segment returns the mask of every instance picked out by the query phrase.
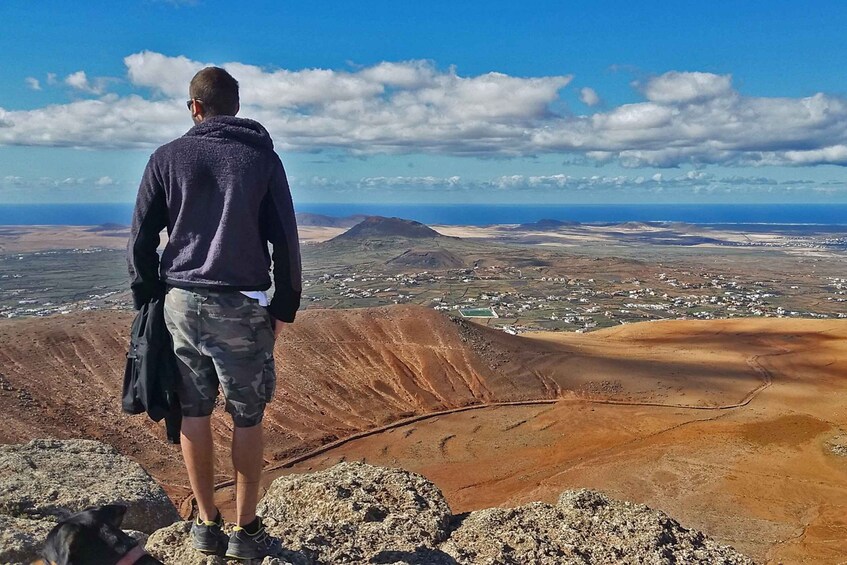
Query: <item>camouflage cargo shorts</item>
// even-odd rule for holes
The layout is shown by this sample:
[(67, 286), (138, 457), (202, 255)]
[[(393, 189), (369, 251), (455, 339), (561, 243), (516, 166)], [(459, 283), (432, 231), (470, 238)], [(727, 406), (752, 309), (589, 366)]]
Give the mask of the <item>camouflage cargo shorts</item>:
[(275, 370), (273, 354), (274, 336), (270, 315), (257, 301), (236, 291), (219, 291), (196, 288), (188, 290), (171, 287), (166, 294), (164, 311), (165, 323), (172, 336), (182, 378), (179, 394), (183, 415), (195, 417), (211, 415), (216, 402), (219, 383), (223, 393), (226, 411), (231, 414), (235, 427), (248, 427), (261, 423), (266, 404), (271, 400), (275, 389)]

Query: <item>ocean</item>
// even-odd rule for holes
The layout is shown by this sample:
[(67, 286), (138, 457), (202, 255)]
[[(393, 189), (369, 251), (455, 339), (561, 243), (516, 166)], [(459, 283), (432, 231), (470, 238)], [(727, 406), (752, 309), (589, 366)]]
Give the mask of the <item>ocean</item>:
[[(757, 205), (739, 204), (577, 205), (540, 205), (420, 204), (303, 204), (296, 204), (297, 211), (339, 217), (362, 214), (405, 218), (428, 224), (474, 225), (530, 223), (543, 219), (592, 223), (649, 222), (682, 222), (694, 224), (792, 224), (847, 225), (847, 204), (773, 204)], [(127, 224), (131, 222), (132, 204), (26, 204), (22, 205), (0, 205), (0, 225), (97, 225), (109, 223)]]

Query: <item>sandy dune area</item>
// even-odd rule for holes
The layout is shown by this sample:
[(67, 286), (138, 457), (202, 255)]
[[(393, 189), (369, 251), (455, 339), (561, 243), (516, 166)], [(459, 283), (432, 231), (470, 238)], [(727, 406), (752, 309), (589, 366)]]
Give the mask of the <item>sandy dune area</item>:
[[(54, 250), (58, 248), (71, 249), (88, 249), (92, 248), (111, 249), (126, 249), (130, 229), (125, 226), (108, 226), (102, 227), (80, 226), (0, 226), (0, 253), (27, 253)], [(301, 243), (315, 243), (328, 240), (344, 232), (344, 228), (314, 226), (299, 226), (298, 233)], [(162, 246), (167, 240), (167, 234), (163, 232), (161, 236)], [(57, 247), (57, 242), (62, 242), (61, 247)]]
[[(516, 336), (468, 323), (458, 323), (432, 310), (411, 305), (358, 310), (305, 310), (284, 334), (277, 348), (279, 391), (266, 416), (268, 440), (266, 484), (280, 474), (322, 468), (344, 459), (400, 466), (423, 473), (443, 490), (455, 511), (554, 499), (563, 488), (583, 487), (603, 489), (613, 496), (649, 504), (766, 563), (839, 563), (847, 560), (847, 359), (847, 322), (830, 320), (739, 319), (714, 321), (677, 321), (634, 324), (586, 334), (536, 334)], [(48, 318), (0, 321), (0, 408), (5, 416), (0, 442), (19, 442), (35, 437), (89, 437), (104, 440), (141, 462), (179, 503), (189, 494), (177, 448), (164, 443), (162, 430), (144, 417), (121, 415), (118, 401), (130, 313), (101, 311)], [(219, 502), (226, 511), (232, 505), (225, 440), (229, 434), (229, 419), (219, 411), (213, 420), (219, 443)]]

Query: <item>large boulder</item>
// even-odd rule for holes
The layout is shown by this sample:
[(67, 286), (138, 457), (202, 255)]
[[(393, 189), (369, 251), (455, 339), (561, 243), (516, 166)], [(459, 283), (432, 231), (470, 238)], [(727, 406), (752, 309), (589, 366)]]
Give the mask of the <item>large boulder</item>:
[(163, 490), (138, 464), (121, 455), (112, 447), (93, 440), (64, 440), (40, 439), (21, 445), (0, 445), (0, 562), (25, 562), (36, 557), (50, 529), (60, 520), (91, 506), (116, 503), (125, 504), (128, 508), (122, 525), (124, 529), (150, 533), (180, 519), (176, 509)]
[[(453, 517), (439, 489), (419, 475), (399, 469), (381, 468), (359, 463), (341, 463), (325, 471), (277, 478), (272, 484), (258, 508), (271, 534), (281, 537), (285, 550), (281, 556), (265, 559), (262, 565), (336, 565), (345, 564), (422, 565), (492, 565), (645, 564), (700, 563), (732, 565), (753, 565), (752, 561), (729, 547), (720, 546), (697, 531), (686, 529), (663, 513), (638, 504), (615, 501), (598, 492), (586, 490), (564, 492), (556, 505), (537, 502), (511, 509), (495, 508)], [(224, 558), (202, 556), (190, 548), (190, 522), (180, 522), (153, 534), (148, 541), (147, 550), (162, 561), (174, 565), (189, 564), (226, 565)]]
[(258, 513), (265, 517), (269, 532), (280, 537), (286, 547), (296, 550), (320, 563), (396, 563), (419, 558), (423, 553), (432, 556), (434, 548), (447, 538), (451, 512), (440, 490), (422, 476), (400, 469), (382, 468), (360, 463), (340, 463), (327, 470), (310, 474), (280, 477), (273, 482), (259, 505)]
[[(223, 557), (206, 555), (192, 548), (190, 532), (191, 526), (191, 521), (180, 521), (155, 532), (148, 538), (145, 548), (149, 554), (166, 564), (173, 565), (242, 565), (240, 561), (230, 561)], [(268, 557), (261, 561), (261, 565), (312, 565), (312, 561), (294, 552), (284, 551), (282, 555), (277, 557)]]
[(695, 563), (752, 565), (753, 561), (729, 547), (719, 545), (697, 531), (686, 529), (663, 513), (642, 505), (612, 500), (595, 491), (580, 490), (564, 492), (556, 505), (533, 503), (510, 509), (496, 508), (473, 512), (466, 516), (442, 548), (460, 564), (503, 565), (530, 563), (541, 565), (596, 564), (618, 563), (623, 564), (648, 564)]
[[(456, 561), (436, 548), (448, 535), (450, 509), (438, 488), (421, 476), (399, 469), (389, 469), (358, 463), (341, 463), (325, 471), (277, 478), (272, 484), (257, 508), (270, 533), (281, 538), (285, 549), (280, 556), (263, 560), (263, 565), (303, 565), (369, 563), (421, 565), (453, 565)], [(223, 565), (228, 562), (223, 558), (205, 556), (190, 548), (190, 522), (180, 522), (153, 533), (147, 543), (147, 551), (162, 561), (173, 565), (186, 564)]]
[(0, 514), (0, 563), (9, 564), (29, 563), (38, 558), (38, 554), (42, 548), (48, 533), (55, 526), (55, 522), (45, 519), (32, 519), (7, 516)]

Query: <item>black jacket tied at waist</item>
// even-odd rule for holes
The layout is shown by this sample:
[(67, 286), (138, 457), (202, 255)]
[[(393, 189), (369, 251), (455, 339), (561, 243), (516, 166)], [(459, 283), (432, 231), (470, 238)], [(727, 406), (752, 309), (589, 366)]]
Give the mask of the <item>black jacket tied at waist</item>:
[(165, 325), (164, 316), (164, 297), (158, 297), (142, 305), (132, 324), (130, 343), (124, 377), (122, 400), (123, 411), (130, 414), (138, 414), (146, 411), (151, 420), (158, 421), (165, 419), (167, 438), (171, 443), (179, 443), (182, 416), (177, 391), (178, 384), (181, 377), (170, 334)]

